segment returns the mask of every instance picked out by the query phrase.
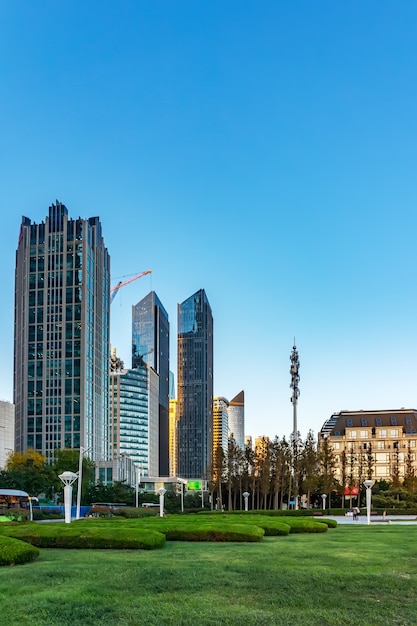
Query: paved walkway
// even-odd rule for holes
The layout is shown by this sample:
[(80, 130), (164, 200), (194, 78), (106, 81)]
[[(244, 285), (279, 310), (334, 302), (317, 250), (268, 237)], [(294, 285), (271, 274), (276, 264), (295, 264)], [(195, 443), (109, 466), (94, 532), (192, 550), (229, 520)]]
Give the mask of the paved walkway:
[[(391, 515), (387, 515), (384, 517), (381, 515), (371, 515), (370, 519), (371, 525), (376, 524), (406, 524), (417, 525), (417, 516), (413, 515), (399, 515), (395, 516)], [(362, 524), (367, 524), (367, 514), (361, 514), (356, 521), (350, 516), (324, 516), (336, 520), (340, 524), (349, 524), (353, 525)]]

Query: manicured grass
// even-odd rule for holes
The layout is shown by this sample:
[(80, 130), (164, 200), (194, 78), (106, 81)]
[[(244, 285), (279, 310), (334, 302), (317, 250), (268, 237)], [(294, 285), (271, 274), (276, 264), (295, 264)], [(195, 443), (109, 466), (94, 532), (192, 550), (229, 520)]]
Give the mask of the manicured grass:
[(286, 537), (265, 537), (261, 543), (204, 543), (168, 542), (163, 550), (147, 551), (61, 550), (55, 549), (43, 550), (35, 562), (16, 567), (0, 569), (1, 620), (7, 625), (66, 626), (71, 624), (128, 626), (161, 624), (184, 625), (261, 625), (356, 626), (415, 625), (417, 612), (417, 526), (341, 526), (322, 534), (291, 534)]

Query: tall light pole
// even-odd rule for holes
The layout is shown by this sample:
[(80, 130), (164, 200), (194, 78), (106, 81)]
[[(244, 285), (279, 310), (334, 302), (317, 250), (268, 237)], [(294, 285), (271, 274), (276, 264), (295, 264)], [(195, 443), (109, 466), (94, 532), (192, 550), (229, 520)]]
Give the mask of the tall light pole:
[(160, 517), (163, 517), (164, 515), (164, 496), (166, 492), (166, 489), (162, 487), (158, 489), (158, 490), (160, 502)]
[(136, 508), (138, 508), (139, 504), (139, 493), (140, 475), (141, 477), (140, 469), (139, 467), (136, 467)]
[(77, 492), (76, 518), (76, 520), (80, 519), (81, 496), (82, 486), (82, 467), (83, 455), (91, 449), (91, 447), (87, 448), (80, 446), (79, 457), (78, 481)]
[(246, 491), (244, 493), (243, 491), (244, 503), (245, 511), (248, 511), (248, 499), (250, 495), (250, 493)]
[(366, 494), (367, 516), (367, 524), (370, 525), (371, 507), (372, 487), (373, 487), (375, 483), (376, 482), (370, 479), (366, 479), (363, 483), (366, 489)]
[(298, 353), (295, 343), (295, 337), (294, 339), (294, 345), (290, 357), (291, 365), (290, 369), (291, 379), (290, 387), (292, 390), (291, 402), (293, 406), (293, 471), (294, 491), (295, 509), (298, 510), (298, 495), (297, 472), (298, 440), (297, 413), (297, 404), (300, 393), (299, 386), (300, 377), (299, 374), (299, 369), (300, 365)]
[(64, 505), (65, 519), (65, 523), (70, 523), (71, 521), (72, 490), (73, 490), (72, 486), (75, 481), (79, 478), (77, 473), (66, 471), (59, 475), (60, 479), (64, 485)]

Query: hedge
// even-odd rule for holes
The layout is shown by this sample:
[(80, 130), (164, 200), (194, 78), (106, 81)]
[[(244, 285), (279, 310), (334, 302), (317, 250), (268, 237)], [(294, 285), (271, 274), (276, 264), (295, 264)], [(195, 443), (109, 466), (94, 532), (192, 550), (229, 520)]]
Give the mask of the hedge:
[(2, 534), (16, 538), (41, 548), (106, 549), (155, 549), (163, 547), (166, 541), (165, 535), (155, 530), (150, 530), (119, 525), (112, 527), (106, 524), (87, 527), (78, 523), (74, 523), (70, 525), (59, 524), (41, 525), (33, 523), (23, 525), (2, 527)]
[(37, 547), (16, 539), (10, 537), (0, 536), (0, 566), (14, 565), (28, 563), (33, 561), (39, 556), (40, 551)]
[(224, 528), (214, 524), (203, 527), (194, 528), (187, 524), (176, 524), (176, 526), (168, 527), (163, 531), (168, 541), (195, 541), (204, 542), (260, 542), (265, 534), (263, 529), (254, 525), (245, 525), (231, 524)]
[(290, 526), (290, 533), (323, 533), (328, 531), (328, 525), (321, 520), (317, 521), (309, 519), (292, 519), (288, 518), (287, 522)]

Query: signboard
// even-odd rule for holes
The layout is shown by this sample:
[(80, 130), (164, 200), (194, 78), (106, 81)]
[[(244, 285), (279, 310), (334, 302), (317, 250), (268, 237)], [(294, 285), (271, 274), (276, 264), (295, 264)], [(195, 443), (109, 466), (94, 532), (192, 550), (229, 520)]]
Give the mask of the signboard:
[(344, 489), (344, 493), (345, 497), (347, 495), (355, 496), (359, 495), (359, 487), (355, 486), (353, 487), (345, 487)]
[(202, 481), (200, 480), (194, 480), (192, 481), (188, 481), (187, 484), (187, 489), (192, 491), (193, 490), (201, 490), (202, 488)]

